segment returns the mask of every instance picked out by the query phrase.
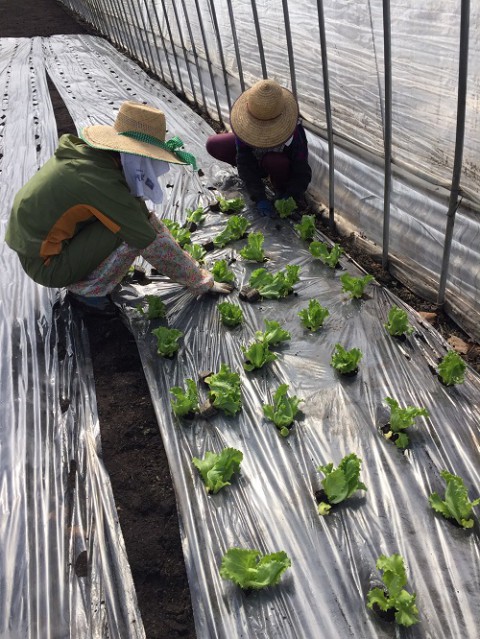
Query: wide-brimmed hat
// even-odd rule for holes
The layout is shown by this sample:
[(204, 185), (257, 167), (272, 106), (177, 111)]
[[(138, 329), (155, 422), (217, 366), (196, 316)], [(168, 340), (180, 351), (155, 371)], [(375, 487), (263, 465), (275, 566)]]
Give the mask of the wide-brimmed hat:
[(113, 125), (92, 125), (84, 127), (81, 133), (81, 137), (88, 145), (98, 149), (109, 150), (138, 155), (177, 164), (191, 164), (196, 169), (195, 157), (191, 154), (181, 150), (183, 143), (177, 136), (166, 141), (166, 122), (165, 115), (161, 110), (144, 104), (130, 101), (121, 104), (118, 114)]
[(271, 148), (277, 146), (286, 141), (293, 133), (296, 127), (299, 113), (298, 104), (294, 95), (288, 90), (282, 87), (276, 82), (272, 80), (261, 80), (240, 95), (233, 105), (230, 116), (230, 123), (235, 135), (248, 145), (260, 148)]

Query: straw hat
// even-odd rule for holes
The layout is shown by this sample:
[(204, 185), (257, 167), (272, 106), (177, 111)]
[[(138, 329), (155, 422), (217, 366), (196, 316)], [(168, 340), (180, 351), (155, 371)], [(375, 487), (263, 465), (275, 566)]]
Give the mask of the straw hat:
[(230, 122), (235, 135), (247, 144), (259, 148), (271, 148), (279, 145), (287, 140), (293, 133), (296, 127), (299, 113), (298, 106), (295, 96), (288, 90), (282, 87), (276, 82), (272, 80), (263, 80), (256, 83), (249, 89), (242, 93), (233, 105), (230, 116)]
[(81, 135), (82, 139), (90, 146), (95, 148), (133, 154), (177, 164), (191, 164), (196, 168), (194, 155), (178, 150), (184, 143), (177, 137), (165, 142), (166, 128), (165, 114), (159, 109), (137, 102), (128, 101), (122, 103), (113, 126), (109, 125), (93, 125), (83, 128)]

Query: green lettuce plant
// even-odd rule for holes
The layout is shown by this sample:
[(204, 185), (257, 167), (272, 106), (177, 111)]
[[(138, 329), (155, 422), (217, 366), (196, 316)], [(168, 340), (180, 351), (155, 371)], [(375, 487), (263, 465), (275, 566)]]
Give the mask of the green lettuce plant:
[(198, 408), (198, 391), (195, 382), (191, 379), (186, 379), (185, 382), (186, 386), (186, 390), (178, 386), (170, 388), (170, 392), (173, 396), (171, 399), (171, 404), (174, 414), (178, 417), (186, 416), (197, 412)]
[(179, 245), (183, 248), (191, 241), (191, 234), (189, 230), (185, 228), (180, 226), (178, 222), (167, 219), (163, 219), (162, 221), (169, 230)]
[(220, 489), (231, 484), (230, 480), (234, 474), (239, 472), (241, 463), (243, 459), (243, 453), (235, 448), (225, 448), (218, 454), (211, 452), (206, 452), (204, 459), (193, 457), (192, 462), (199, 471), (206, 488), (207, 493), (217, 494)]
[(266, 331), (255, 331), (255, 337), (256, 341), (265, 342), (271, 347), (281, 342), (290, 340), (291, 334), (287, 330), (283, 329), (277, 321), (265, 319), (264, 322), (266, 327)]
[(300, 266), (294, 265), (287, 265), (284, 271), (279, 271), (274, 275), (270, 273), (264, 268), (260, 268), (253, 271), (250, 277), (249, 284), (252, 288), (256, 289), (262, 297), (269, 299), (277, 299), (288, 296), (293, 290), (294, 284), (298, 282), (299, 278)]
[(324, 307), (315, 299), (311, 299), (307, 308), (301, 310), (297, 313), (301, 320), (301, 324), (306, 328), (314, 332), (323, 326), (324, 321), (329, 315), (328, 309)]
[(191, 243), (184, 246), (184, 250), (190, 254), (197, 262), (202, 263), (204, 262), (204, 259), (207, 252), (202, 245), (195, 243)]
[(216, 236), (213, 240), (214, 245), (221, 248), (230, 243), (243, 237), (250, 224), (246, 218), (240, 215), (234, 215), (229, 218), (223, 231)]
[(374, 588), (367, 593), (367, 607), (372, 608), (376, 605), (384, 612), (392, 609), (395, 610), (395, 621), (400, 625), (408, 627), (418, 622), (418, 610), (415, 603), (416, 593), (411, 594), (403, 588), (407, 583), (406, 573), (403, 558), (398, 554), (394, 554), (389, 557), (382, 554), (376, 562), (377, 569), (383, 571), (382, 579), (385, 585), (384, 589), (378, 587)]
[(209, 395), (214, 407), (228, 415), (232, 416), (241, 410), (241, 387), (240, 376), (237, 372), (232, 372), (227, 364), (222, 364), (219, 372), (206, 377), (205, 382), (209, 387)]
[(215, 262), (211, 270), (215, 282), (222, 282), (229, 283), (235, 281), (235, 276), (233, 272), (229, 269), (227, 261), (224, 259)]
[(470, 502), (468, 495), (463, 479), (444, 470), (440, 474), (446, 482), (445, 498), (443, 501), (437, 493), (432, 493), (429, 498), (429, 502), (432, 508), (448, 519), (453, 519), (461, 526), (465, 528), (471, 528), (475, 525), (472, 517), (472, 508), (480, 504), (480, 497)]
[(441, 380), (445, 385), (450, 386), (463, 383), (465, 379), (466, 364), (459, 354), (454, 351), (449, 351), (442, 359), (437, 369), (438, 374)]
[(271, 362), (277, 359), (277, 356), (269, 350), (269, 343), (266, 341), (253, 341), (248, 348), (243, 346), (241, 347), (246, 359), (243, 365), (245, 370), (250, 371), (261, 368), (266, 364)]
[(220, 571), (221, 577), (231, 581), (245, 590), (253, 589), (257, 590), (270, 586), (278, 584), (282, 575), (291, 565), (291, 561), (284, 551), (269, 554), (262, 556), (259, 550), (236, 548), (231, 548), (223, 555)]
[(234, 213), (239, 212), (245, 208), (245, 203), (244, 199), (240, 197), (228, 199), (226, 199), (221, 196), (218, 196), (217, 200), (220, 210), (224, 213)]
[(358, 368), (359, 363), (363, 356), (362, 352), (358, 348), (354, 348), (347, 350), (337, 342), (334, 349), (331, 360), (331, 365), (342, 374), (354, 373)]
[(332, 505), (340, 503), (347, 499), (358, 490), (367, 490), (366, 486), (359, 480), (360, 470), (362, 460), (355, 455), (355, 453), (351, 453), (342, 459), (337, 468), (334, 468), (333, 463), (319, 466), (317, 469), (325, 475), (322, 484), (327, 500), (326, 502), (320, 502), (318, 506), (318, 511), (320, 515), (324, 516), (330, 513)]
[(263, 262), (265, 258), (264, 252), (263, 250), (264, 236), (262, 232), (255, 233), (249, 233), (247, 240), (247, 245), (240, 250), (240, 254), (244, 259), (257, 262)]
[(159, 296), (151, 295), (146, 295), (145, 300), (147, 303), (147, 307), (145, 310), (142, 304), (138, 304), (135, 309), (150, 320), (160, 318), (164, 318), (166, 314), (166, 307), (164, 303)]
[(316, 228), (315, 223), (315, 215), (303, 215), (299, 224), (295, 224), (294, 227), (299, 234), (302, 240), (309, 241), (314, 237)]
[[(384, 401), (390, 408), (389, 431), (384, 436), (388, 439), (392, 438), (397, 448), (404, 449), (408, 445), (409, 439), (407, 435), (404, 431), (409, 427), (414, 424), (415, 418), (420, 416), (429, 417), (429, 412), (424, 408), (419, 408), (411, 406), (400, 408), (398, 402), (390, 397), (386, 397)], [(396, 437), (393, 439), (394, 434)]]
[(364, 294), (365, 287), (372, 281), (375, 280), (373, 276), (368, 274), (363, 277), (357, 277), (351, 276), (345, 273), (339, 278), (342, 283), (342, 290), (349, 294), (350, 298), (355, 299), (361, 298)]
[(170, 329), (166, 327), (159, 327), (151, 332), (157, 337), (157, 353), (164, 357), (171, 357), (176, 353), (179, 348), (178, 339), (183, 336), (182, 332), (176, 329)]
[(384, 325), (386, 329), (391, 336), (398, 337), (405, 335), (410, 335), (414, 330), (413, 326), (409, 325), (407, 312), (394, 305), (389, 311), (387, 321)]
[(340, 245), (336, 244), (330, 249), (328, 247), (325, 243), (319, 242), (311, 242), (309, 246), (309, 251), (314, 258), (319, 259), (325, 264), (331, 268), (335, 268), (339, 261), (340, 257), (344, 252)]
[(187, 212), (186, 222), (195, 224), (199, 225), (204, 220), (206, 216), (204, 210), (202, 206), (199, 206), (196, 210), (187, 209), (186, 214)]
[(243, 312), (241, 308), (237, 305), (232, 303), (225, 302), (217, 304), (217, 308), (221, 316), (222, 323), (227, 326), (234, 327), (242, 323), (243, 319)]
[(289, 384), (281, 384), (273, 396), (273, 405), (266, 404), (262, 406), (265, 417), (275, 424), (283, 437), (287, 437), (290, 433), (289, 427), (293, 424), (295, 417), (298, 412), (298, 405), (305, 400), (300, 399), (295, 396), (291, 397), (287, 396)]
[(296, 210), (297, 206), (294, 197), (290, 197), (285, 199), (278, 199), (274, 201), (274, 206), (280, 217), (281, 218), (287, 218)]

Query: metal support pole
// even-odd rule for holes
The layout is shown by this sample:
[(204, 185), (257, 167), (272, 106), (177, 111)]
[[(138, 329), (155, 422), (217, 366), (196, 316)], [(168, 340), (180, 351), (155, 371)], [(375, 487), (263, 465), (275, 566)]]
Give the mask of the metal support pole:
[(179, 18), (176, 4), (176, 0), (173, 0), (172, 5), (176, 21), (180, 39), (182, 49), (189, 79), (194, 103), (198, 106), (198, 102), (195, 90), (192, 73), (191, 72), (190, 65), (183, 35), (181, 25)]
[(180, 87), (180, 91), (184, 96), (185, 91), (178, 62), (178, 60), (174, 41), (170, 23), (165, 5), (165, 0), (161, 0), (163, 10), (166, 24), (168, 33), (170, 40), (173, 55), (177, 71)]
[(230, 24), (236, 57), (237, 66), (241, 89), (242, 92), (245, 91), (245, 84), (238, 41), (232, 4), (231, 0), (227, 0)]
[[(147, 3), (147, 0), (143, 0), (145, 7), (148, 20), (153, 39), (153, 43), (160, 71), (159, 75), (164, 83), (165, 82), (165, 78), (163, 69), (163, 65), (159, 53), (159, 48), (157, 42), (156, 35), (154, 29), (153, 23)], [(153, 69), (156, 74), (157, 71), (154, 65)], [(153, 63), (153, 51), (152, 53), (152, 65)], [(152, 4), (153, 6), (153, 0), (151, 0)]]
[(291, 87), (292, 93), (296, 96), (297, 92), (295, 72), (294, 58), (292, 42), (290, 24), (289, 14), (288, 9), (288, 0), (282, 0), (283, 12), (284, 16), (285, 32), (286, 36), (289, 65), (291, 80)]
[(392, 179), (392, 69), (391, 46), (391, 27), (390, 0), (383, 0), (383, 20), (384, 42), (384, 64), (385, 86), (385, 113), (384, 136), (384, 206), (382, 267), (387, 270), (389, 259), (390, 219), (390, 210)]
[(170, 76), (170, 83), (167, 82), (166, 78), (164, 78), (164, 81), (175, 89), (176, 89), (176, 85), (174, 76), (169, 57), (167, 48), (165, 42), (165, 40), (156, 8), (155, 1), (153, 0), (152, 5), (153, 3), (153, 10), (158, 30), (162, 44), (164, 54), (168, 68)]
[(220, 34), (219, 26), (214, 3), (214, 0), (208, 0), (212, 17), (217, 43), (223, 74), (227, 100), (229, 111), (231, 110), (232, 104), (228, 82), (228, 77), (226, 71), (225, 59), (224, 57)]
[(195, 43), (195, 39), (192, 31), (187, 9), (185, 4), (185, 0), (181, 0), (182, 7), (190, 39), (190, 42), (197, 72), (198, 79), (201, 93), (202, 97), (203, 107), (206, 111), (206, 101), (202, 79), (197, 49)]
[(251, 0), (252, 10), (259, 52), (262, 71), (262, 75), (263, 79), (267, 79), (268, 77), (262, 38), (261, 33), (257, 9), (255, 0)]

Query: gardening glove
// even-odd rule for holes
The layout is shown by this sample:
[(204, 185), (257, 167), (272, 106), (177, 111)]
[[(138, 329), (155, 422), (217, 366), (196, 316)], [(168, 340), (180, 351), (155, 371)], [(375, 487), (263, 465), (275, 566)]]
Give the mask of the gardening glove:
[(272, 204), (269, 200), (263, 199), (265, 200), (259, 200), (256, 204), (257, 211), (263, 216), (270, 217), (275, 217), (276, 213), (274, 208)]
[(234, 287), (230, 284), (221, 282), (214, 282), (212, 288), (208, 290), (211, 293), (220, 294), (224, 294), (226, 295), (231, 293)]

